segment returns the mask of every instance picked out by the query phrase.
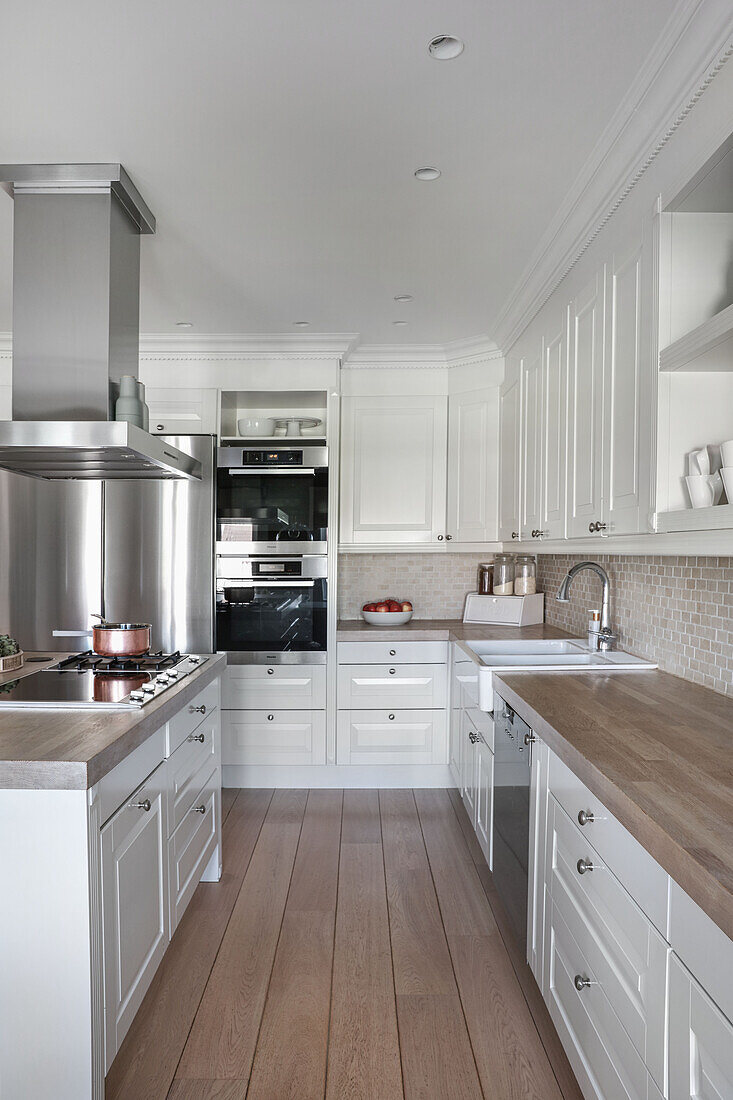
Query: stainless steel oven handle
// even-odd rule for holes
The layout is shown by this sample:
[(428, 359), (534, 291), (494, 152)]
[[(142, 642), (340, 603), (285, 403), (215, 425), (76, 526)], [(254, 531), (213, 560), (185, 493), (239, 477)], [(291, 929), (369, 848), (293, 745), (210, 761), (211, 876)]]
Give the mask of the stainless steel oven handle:
[(263, 580), (259, 579), (244, 578), (228, 579), (217, 578), (217, 586), (219, 590), (228, 587), (259, 588), (265, 587), (269, 588), (274, 587), (314, 587), (315, 581), (311, 579), (302, 580), (298, 579), (289, 580), (281, 578), (275, 578)]
[(225, 468), (229, 474), (236, 476), (252, 474), (253, 473), (271, 475), (288, 475), (292, 474), (301, 475), (315, 475), (316, 471), (314, 468), (292, 467), (281, 468), (257, 466), (246, 467)]

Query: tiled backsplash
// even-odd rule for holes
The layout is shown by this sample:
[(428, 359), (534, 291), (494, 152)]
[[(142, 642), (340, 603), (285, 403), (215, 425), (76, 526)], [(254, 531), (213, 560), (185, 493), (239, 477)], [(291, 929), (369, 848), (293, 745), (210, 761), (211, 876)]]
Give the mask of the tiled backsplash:
[[(728, 695), (733, 695), (733, 557), (691, 557), (596, 555), (592, 558), (605, 568), (611, 580), (611, 623), (619, 637), (618, 645), (633, 653), (656, 660), (661, 669)], [(576, 555), (540, 555), (538, 559), (538, 587), (546, 592), (545, 617), (547, 622), (581, 635), (586, 634), (589, 608), (600, 608), (601, 586), (599, 579), (589, 571), (581, 573), (573, 583), (568, 604), (559, 603), (553, 598), (568, 568), (583, 558)]]
[(413, 603), (415, 618), (462, 618), (466, 592), (476, 590), (477, 567), (481, 561), (492, 561), (492, 554), (461, 553), (371, 554), (342, 554), (339, 559), (338, 612), (341, 619), (358, 619), (362, 605), (377, 598), (389, 596), (409, 600)]

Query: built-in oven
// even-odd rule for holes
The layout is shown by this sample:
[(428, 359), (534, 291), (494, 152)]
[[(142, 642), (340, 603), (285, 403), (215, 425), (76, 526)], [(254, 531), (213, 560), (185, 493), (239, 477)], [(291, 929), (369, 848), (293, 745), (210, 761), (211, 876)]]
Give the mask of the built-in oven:
[(217, 462), (216, 551), (218, 555), (254, 555), (258, 556), (317, 555), (327, 553), (328, 520), (328, 454), (326, 446), (281, 446), (279, 439), (276, 445), (247, 447), (225, 446), (218, 449)]
[(278, 558), (254, 555), (244, 557), (217, 555), (216, 567), (216, 648), (231, 654), (249, 654), (254, 661), (260, 656), (274, 660), (277, 654), (310, 654), (316, 662), (327, 649), (327, 559), (325, 555), (288, 555)]
[(493, 880), (520, 945), (526, 950), (528, 886), (530, 786), (532, 751), (534, 736), (530, 727), (499, 695), (494, 693), (494, 805), (492, 866)]

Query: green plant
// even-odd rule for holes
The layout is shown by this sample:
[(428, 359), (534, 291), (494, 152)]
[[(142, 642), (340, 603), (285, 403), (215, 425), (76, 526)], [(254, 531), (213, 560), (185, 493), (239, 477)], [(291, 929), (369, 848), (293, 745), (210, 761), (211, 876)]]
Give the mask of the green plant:
[(0, 634), (0, 658), (14, 655), (20, 651), (20, 647), (15, 639), (12, 638), (8, 635)]

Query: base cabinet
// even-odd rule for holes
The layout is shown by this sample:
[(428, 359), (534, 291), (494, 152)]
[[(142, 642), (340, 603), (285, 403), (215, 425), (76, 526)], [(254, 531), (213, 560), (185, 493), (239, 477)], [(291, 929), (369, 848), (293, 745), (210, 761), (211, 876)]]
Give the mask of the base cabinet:
[(169, 930), (167, 846), (167, 765), (163, 762), (102, 829), (102, 901), (104, 918), (106, 1070), (108, 1069), (148, 988), (168, 944)]
[(733, 1024), (725, 1018), (675, 955), (670, 963), (670, 994), (669, 1027), (670, 1073), (669, 1100), (729, 1100), (733, 1095)]
[(460, 723), (461, 735), (461, 794), (466, 810), (474, 828), (483, 854), (491, 870), (493, 850), (492, 840), (493, 824), (493, 793), (494, 755), (482, 732), (472, 720), (468, 710), (462, 710)]

